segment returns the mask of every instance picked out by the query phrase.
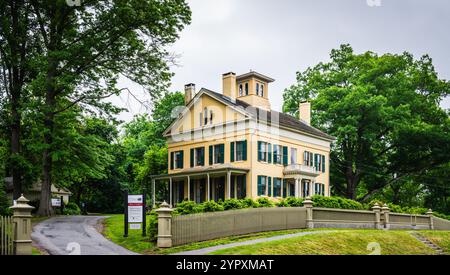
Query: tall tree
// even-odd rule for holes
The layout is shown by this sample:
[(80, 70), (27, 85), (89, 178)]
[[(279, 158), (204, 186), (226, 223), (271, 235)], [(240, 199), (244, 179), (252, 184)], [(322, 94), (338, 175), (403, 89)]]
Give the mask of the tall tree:
[(184, 0), (156, 0), (82, 1), (80, 5), (68, 6), (65, 0), (47, 0), (45, 1), (32, 1), (35, 13), (41, 27), (39, 31), (45, 42), (42, 73), (36, 78), (36, 83), (42, 83), (42, 89), (36, 93), (41, 93), (44, 99), (42, 110), (44, 114), (44, 141), (46, 145), (43, 154), (43, 175), (41, 197), (38, 214), (43, 215), (51, 215), (50, 196), (50, 188), (52, 181), (52, 164), (54, 124), (55, 116), (76, 105), (89, 109), (94, 108), (108, 114), (115, 107), (100, 100), (121, 91), (116, 88), (117, 79), (122, 75), (144, 86), (152, 96), (156, 96), (167, 87), (171, 75), (168, 65), (170, 58), (165, 46), (175, 41), (181, 29), (190, 22), (190, 10)]
[(22, 191), (22, 170), (25, 160), (21, 152), (21, 130), (22, 112), (24, 108), (23, 103), (27, 98), (25, 89), (26, 85), (32, 77), (33, 73), (33, 69), (32, 62), (40, 47), (40, 40), (37, 34), (37, 25), (34, 19), (31, 11), (32, 7), (29, 1), (19, 0), (12, 1), (0, 0), (0, 103), (2, 107), (8, 111), (5, 126), (7, 128), (10, 139), (10, 146), (8, 162), (8, 167), (13, 180), (13, 186), (14, 190), (13, 195), (15, 199), (19, 197)]
[(378, 55), (372, 52), (354, 54), (350, 45), (343, 45), (338, 49), (332, 50), (329, 62), (320, 64), (297, 73), (297, 83), (284, 91), (283, 111), (297, 115), (299, 102), (309, 99), (312, 103), (313, 115), (313, 125), (336, 137), (336, 141), (332, 146), (331, 159), (332, 175), (331, 179), (334, 192), (352, 199), (366, 200), (387, 186), (412, 175), (417, 175), (436, 166), (450, 161), (450, 122), (448, 113), (439, 107), (439, 102), (450, 93), (450, 83), (439, 78), (428, 55), (416, 61), (410, 53), (404, 53), (400, 55), (390, 54)]

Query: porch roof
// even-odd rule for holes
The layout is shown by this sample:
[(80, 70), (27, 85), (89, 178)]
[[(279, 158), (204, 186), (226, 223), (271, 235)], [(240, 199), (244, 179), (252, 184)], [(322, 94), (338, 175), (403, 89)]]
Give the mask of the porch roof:
[(237, 167), (231, 165), (225, 164), (227, 165), (218, 165), (214, 166), (202, 167), (190, 168), (180, 172), (170, 174), (158, 175), (152, 175), (150, 178), (153, 180), (157, 180), (173, 178), (178, 178), (190, 176), (198, 176), (210, 174), (219, 174), (228, 172), (232, 172), (244, 174), (250, 171), (249, 169)]

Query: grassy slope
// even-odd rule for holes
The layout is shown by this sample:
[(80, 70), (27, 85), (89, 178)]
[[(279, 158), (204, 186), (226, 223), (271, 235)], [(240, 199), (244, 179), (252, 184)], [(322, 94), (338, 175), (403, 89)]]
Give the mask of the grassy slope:
[(372, 252), (367, 249), (367, 245), (372, 242), (378, 242), (381, 247), (381, 255), (420, 254), (434, 254), (434, 251), (415, 239), (405, 231), (390, 231), (368, 230), (344, 230), (337, 232), (313, 235), (309, 235), (247, 246), (243, 246), (216, 251), (211, 254), (223, 254), (239, 255), (303, 255), (307, 254), (324, 255), (339, 255), (368, 254)]
[(425, 231), (420, 231), (421, 235), (427, 238), (432, 242), (442, 248), (445, 254), (450, 255), (450, 231), (434, 231), (429, 230)]

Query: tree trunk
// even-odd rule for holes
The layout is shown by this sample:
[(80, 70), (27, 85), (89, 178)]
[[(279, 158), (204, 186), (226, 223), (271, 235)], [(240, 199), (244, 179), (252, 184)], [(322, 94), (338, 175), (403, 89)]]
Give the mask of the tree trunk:
[(21, 195), (22, 191), (22, 181), (21, 164), (19, 160), (21, 156), (20, 147), (20, 141), (21, 115), (19, 111), (20, 91), (17, 91), (18, 87), (14, 87), (15, 91), (11, 93), (11, 117), (11, 151), (12, 163), (11, 171), (13, 182), (13, 198), (14, 200), (18, 199)]
[(360, 177), (358, 172), (354, 172), (353, 169), (352, 165), (351, 164), (347, 166), (346, 176), (347, 184), (347, 189), (346, 191), (348, 200), (349, 199), (356, 200), (357, 196), (357, 187), (359, 183)]

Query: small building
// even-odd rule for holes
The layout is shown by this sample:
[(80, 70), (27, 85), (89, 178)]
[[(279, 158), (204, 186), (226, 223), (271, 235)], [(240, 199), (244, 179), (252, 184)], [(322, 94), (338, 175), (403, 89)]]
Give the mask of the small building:
[[(23, 192), (25, 197), (32, 202), (40, 200), (41, 188), (41, 182), (39, 181), (35, 183), (29, 189)], [(51, 194), (53, 198), (59, 198), (63, 197), (63, 200), (66, 205), (69, 201), (69, 197), (73, 194), (70, 191), (65, 188), (61, 187), (56, 187), (56, 186), (52, 184), (51, 189)], [(12, 202), (13, 198), (13, 185), (11, 176), (4, 179), (6, 180), (5, 181), (7, 196), (8, 200)]]
[(287, 197), (305, 197), (317, 194), (329, 196), (329, 165), (330, 145), (334, 138), (310, 125), (311, 109), (309, 101), (299, 104), (300, 119), (272, 110), (269, 100), (269, 85), (274, 79), (253, 71), (239, 76), (232, 72), (223, 74), (222, 79), (223, 85), (222, 94), (203, 88), (196, 92), (194, 83), (185, 85), (185, 106), (176, 119), (164, 133), (168, 144), (168, 175), (156, 175), (152, 177), (154, 197), (155, 181), (163, 181), (167, 183), (169, 192), (167, 199), (172, 206), (186, 199), (199, 203), (210, 200), (216, 201), (232, 198), (252, 198), (267, 197), (275, 200)]

